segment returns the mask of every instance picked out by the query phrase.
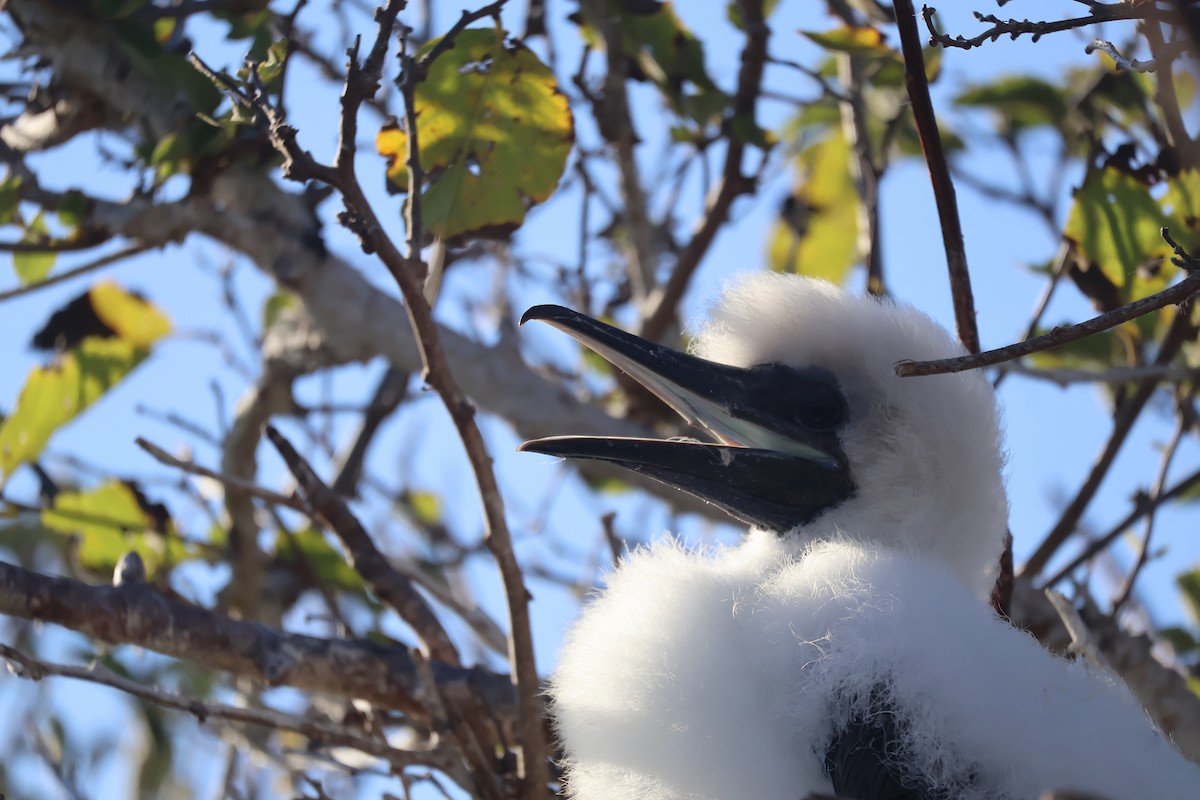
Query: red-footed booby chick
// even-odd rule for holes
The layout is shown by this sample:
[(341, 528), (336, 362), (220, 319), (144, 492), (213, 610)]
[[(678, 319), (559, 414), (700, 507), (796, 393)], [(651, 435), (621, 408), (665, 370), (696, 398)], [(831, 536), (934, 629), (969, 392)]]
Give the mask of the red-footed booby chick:
[(579, 800), (802, 800), (814, 792), (864, 800), (1018, 800), (1062, 788), (1115, 800), (1200, 797), (1200, 769), (1183, 759), (1155, 729), (1128, 690), (1113, 678), (1048, 654), (1032, 638), (997, 618), (988, 604), (1007, 525), (999, 419), (992, 391), (982, 372), (902, 379), (893, 374), (896, 361), (942, 358), (963, 353), (941, 328), (910, 306), (845, 293), (831, 284), (796, 276), (761, 274), (744, 278), (727, 290), (690, 356), (656, 345), (561, 307), (539, 306), (525, 314), (566, 332), (638, 380), (717, 442), (561, 437), (525, 443), (522, 450), (614, 462), (711, 501), (752, 526), (742, 546), (697, 554), (667, 542), (634, 552), (620, 564), (567, 637), (549, 692), (567, 760), (567, 793)]

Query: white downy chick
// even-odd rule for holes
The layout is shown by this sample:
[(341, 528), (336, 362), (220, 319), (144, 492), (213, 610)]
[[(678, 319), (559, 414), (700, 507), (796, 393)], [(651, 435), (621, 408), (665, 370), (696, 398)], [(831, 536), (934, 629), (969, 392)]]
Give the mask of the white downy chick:
[(799, 800), (818, 792), (865, 800), (1017, 800), (1055, 789), (1081, 790), (1114, 800), (1200, 798), (1200, 769), (1183, 759), (1154, 728), (1129, 691), (1113, 678), (1048, 654), (1031, 637), (998, 619), (988, 604), (1006, 529), (999, 419), (992, 390), (981, 372), (903, 379), (894, 375), (894, 362), (948, 357), (963, 352), (934, 321), (906, 305), (849, 295), (831, 284), (796, 276), (759, 273), (729, 288), (689, 356), (642, 340), (566, 309), (541, 305), (525, 315), (551, 323), (612, 361), (718, 440), (718, 444), (564, 436), (525, 444), (523, 450), (619, 463), (709, 500), (753, 526), (741, 547), (693, 553), (667, 542), (631, 553), (569, 634), (551, 684), (554, 714), (565, 750), (568, 794), (581, 800), (732, 800), (747, 798)]

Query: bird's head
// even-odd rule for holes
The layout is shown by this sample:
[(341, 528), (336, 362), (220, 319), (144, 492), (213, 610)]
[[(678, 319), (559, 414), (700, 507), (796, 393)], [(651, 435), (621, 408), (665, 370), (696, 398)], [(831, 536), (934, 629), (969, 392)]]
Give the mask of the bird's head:
[(1001, 475), (1000, 429), (994, 394), (982, 372), (900, 379), (893, 370), (896, 361), (943, 358), (964, 352), (935, 322), (909, 306), (851, 295), (828, 283), (792, 275), (756, 274), (738, 280), (727, 290), (698, 335), (691, 355), (660, 346), (555, 305), (531, 308), (522, 320), (540, 319), (573, 336), (655, 393), (716, 443), (597, 437), (557, 437), (524, 443), (520, 449), (560, 456), (608, 461), (645, 474), (714, 503), (737, 518), (800, 543), (839, 535), (867, 539), (939, 555), (983, 597), (990, 591), (1003, 542), (1007, 510)]

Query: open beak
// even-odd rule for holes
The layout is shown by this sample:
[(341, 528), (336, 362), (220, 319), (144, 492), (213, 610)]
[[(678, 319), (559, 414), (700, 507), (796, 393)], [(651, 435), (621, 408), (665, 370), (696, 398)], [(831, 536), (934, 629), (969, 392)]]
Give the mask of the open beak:
[(693, 425), (708, 432), (717, 442), (569, 436), (553, 437), (526, 442), (518, 449), (555, 456), (608, 461), (648, 476), (714, 504), (731, 515), (755, 527), (784, 532), (805, 523), (852, 495), (855, 489), (835, 431), (845, 417), (845, 403), (833, 374), (820, 368), (794, 368), (772, 363), (743, 369), (712, 362), (650, 342), (558, 305), (539, 305), (528, 310), (521, 321), (542, 320), (573, 337), (645, 386)]

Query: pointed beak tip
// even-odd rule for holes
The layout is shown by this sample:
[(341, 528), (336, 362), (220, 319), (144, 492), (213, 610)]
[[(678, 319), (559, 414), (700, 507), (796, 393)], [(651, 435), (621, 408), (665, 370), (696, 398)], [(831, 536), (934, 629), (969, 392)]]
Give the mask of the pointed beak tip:
[(561, 307), (551, 304), (544, 304), (531, 307), (524, 313), (519, 322), (520, 327), (530, 321), (551, 319), (559, 315)]

